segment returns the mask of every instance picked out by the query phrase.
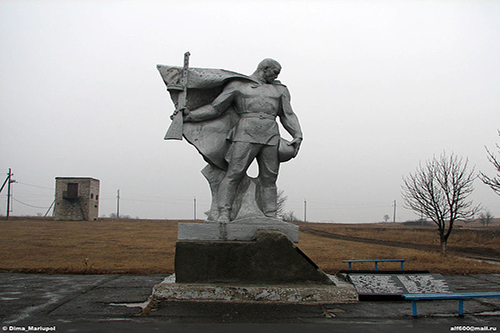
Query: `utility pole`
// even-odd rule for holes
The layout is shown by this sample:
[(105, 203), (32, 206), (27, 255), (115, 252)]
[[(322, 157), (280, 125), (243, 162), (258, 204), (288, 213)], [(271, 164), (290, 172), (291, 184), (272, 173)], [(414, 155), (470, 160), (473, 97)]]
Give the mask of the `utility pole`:
[(11, 172), (11, 168), (9, 168), (9, 173), (8, 171), (7, 177), (4, 182), (1, 188), (0, 189), (0, 194), (1, 192), (7, 183), (7, 192), (8, 190), (7, 197), (7, 204), (6, 219), (8, 219), (11, 211), (11, 184), (15, 182), (15, 180), (12, 180), (12, 177), (13, 173)]
[[(10, 187), (10, 178), (11, 170), (9, 167), (9, 173), (6, 175), (8, 175), (1, 187), (0, 189), (0, 193), (1, 193), (8, 181)], [(10, 197), (8, 197), (7, 202), (7, 214), (6, 212), (7, 219), (8, 219), (10, 207)]]
[(8, 189), (7, 198), (7, 206), (6, 219), (8, 219), (10, 215), (11, 194), (11, 179), (12, 175), (11, 168), (9, 168), (8, 179), (8, 186), (7, 191)]
[(307, 202), (305, 198), (304, 201), (304, 222), (307, 222)]
[(393, 219), (393, 223), (397, 222), (396, 221), (396, 200), (394, 200), (393, 207), (394, 205)]
[(120, 195), (120, 191), (118, 188), (117, 193), (117, 203), (116, 216), (118, 219), (120, 215), (119, 214), (119, 207)]
[(196, 215), (197, 208), (196, 201), (196, 197), (194, 197), (194, 220), (198, 219), (197, 218), (197, 213)]

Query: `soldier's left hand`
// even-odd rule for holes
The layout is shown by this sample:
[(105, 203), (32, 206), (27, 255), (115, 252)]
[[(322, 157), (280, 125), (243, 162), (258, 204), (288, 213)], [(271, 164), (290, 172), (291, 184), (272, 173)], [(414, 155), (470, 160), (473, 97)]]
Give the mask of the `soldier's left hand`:
[(297, 156), (298, 153), (301, 145), (302, 139), (303, 138), (294, 138), (290, 143), (290, 145), (294, 145), (295, 148), (294, 157)]

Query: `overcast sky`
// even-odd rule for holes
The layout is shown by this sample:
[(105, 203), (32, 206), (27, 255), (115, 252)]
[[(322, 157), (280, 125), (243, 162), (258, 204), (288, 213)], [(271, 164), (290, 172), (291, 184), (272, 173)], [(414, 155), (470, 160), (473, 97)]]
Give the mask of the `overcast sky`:
[[(305, 200), (308, 221), (379, 222), (386, 214), (393, 218), (393, 204), (396, 200), (396, 221), (418, 219), (414, 213), (403, 208), (401, 196), (402, 177), (414, 171), (420, 163), (444, 152), (463, 156), (479, 171), (494, 175), (494, 168), (487, 160), (485, 145), (493, 150), (500, 141), (497, 131), (500, 127), (500, 1), (211, 1), (2, 1), (0, 7), (0, 180), (4, 180), (10, 167), (15, 174), (13, 215), (44, 214), (53, 201), (56, 177), (93, 177), (101, 180), (100, 216), (116, 212), (116, 192), (121, 189), (120, 213), (141, 218), (193, 218), (195, 197), (199, 219), (211, 204), (208, 184), (200, 172), (205, 163), (195, 149), (185, 141), (163, 141), (173, 105), (156, 68), (157, 64), (182, 66), (184, 52), (191, 51), (190, 66), (228, 69), (250, 75), (260, 60), (269, 56), (279, 61), (283, 68), (279, 78), (292, 93), (292, 105), (301, 122), (304, 140), (299, 157), (281, 165), (278, 187), (288, 196), (286, 210), (303, 219)], [(500, 197), (478, 180), (472, 198), (500, 218)], [(6, 193), (5, 189), (0, 196), (0, 214), (6, 213)]]

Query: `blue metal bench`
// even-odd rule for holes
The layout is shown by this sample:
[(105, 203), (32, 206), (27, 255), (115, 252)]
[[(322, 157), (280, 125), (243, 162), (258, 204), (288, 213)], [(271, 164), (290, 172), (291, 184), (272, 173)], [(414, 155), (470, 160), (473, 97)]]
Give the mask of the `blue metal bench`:
[(401, 272), (402, 270), (403, 272), (405, 259), (379, 259), (375, 260), (342, 260), (343, 263), (348, 263), (349, 265), (349, 270), (352, 270), (352, 265), (353, 263), (368, 262), (374, 262), (375, 264), (375, 269), (377, 272), (378, 268), (378, 263), (381, 262), (401, 262)]
[(458, 312), (459, 316), (463, 316), (463, 302), (465, 299), (482, 298), (487, 298), (500, 297), (500, 292), (470, 292), (468, 293), (443, 293), (421, 294), (405, 294), (401, 295), (407, 300), (411, 300), (412, 304), (412, 313), (413, 317), (417, 317), (417, 313), (416, 300), (459, 300), (459, 305)]

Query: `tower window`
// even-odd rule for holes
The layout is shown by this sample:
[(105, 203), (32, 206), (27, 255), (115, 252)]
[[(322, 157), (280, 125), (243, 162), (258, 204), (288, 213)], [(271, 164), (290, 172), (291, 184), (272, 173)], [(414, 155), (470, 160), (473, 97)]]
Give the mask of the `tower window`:
[(78, 183), (68, 183), (67, 186), (67, 193), (66, 197), (69, 199), (77, 199), (78, 197)]

